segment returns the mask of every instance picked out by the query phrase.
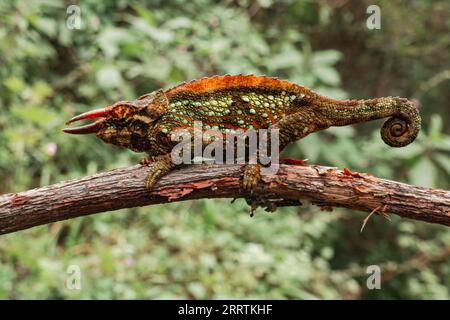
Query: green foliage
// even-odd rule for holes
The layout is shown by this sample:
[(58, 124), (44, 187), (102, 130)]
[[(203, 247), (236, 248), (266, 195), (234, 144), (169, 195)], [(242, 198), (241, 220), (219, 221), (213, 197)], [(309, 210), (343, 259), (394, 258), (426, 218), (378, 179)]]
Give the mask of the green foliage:
[[(380, 122), (333, 129), (310, 136), (289, 148), (286, 155), (326, 165), (348, 168), (419, 185), (450, 188), (450, 132), (448, 113), (448, 79), (449, 25), (445, 15), (449, 8), (445, 1), (414, 2), (411, 6), (399, 1), (382, 1), (382, 31), (365, 29), (365, 6), (354, 3), (335, 8), (325, 2), (286, 1), (151, 1), (146, 5), (139, 1), (80, 1), (82, 28), (71, 30), (66, 27), (66, 4), (56, 0), (33, 3), (10, 0), (0, 3), (0, 178), (0, 193), (14, 192), (135, 163), (141, 156), (105, 145), (93, 137), (72, 137), (61, 133), (64, 121), (75, 114), (122, 99), (132, 99), (151, 90), (207, 75), (231, 73), (265, 74), (291, 80), (336, 98), (388, 95), (412, 96), (419, 99), (424, 120), (423, 130), (415, 143), (401, 149), (388, 148), (379, 137)], [(259, 213), (251, 219), (244, 201), (205, 200), (125, 210), (61, 222), (0, 237), (0, 298), (396, 298), (449, 298), (450, 276), (447, 253), (450, 240), (448, 228), (394, 218), (390, 221), (374, 216), (361, 235), (359, 230), (365, 214), (343, 210), (325, 213), (312, 206), (283, 209), (274, 214)], [(367, 290), (365, 268), (372, 263), (394, 272), (382, 282), (382, 290)], [(82, 290), (66, 289), (67, 268), (70, 264), (81, 267)], [(425, 264), (414, 264), (416, 257), (425, 257)], [(434, 40), (428, 42), (431, 31)]]

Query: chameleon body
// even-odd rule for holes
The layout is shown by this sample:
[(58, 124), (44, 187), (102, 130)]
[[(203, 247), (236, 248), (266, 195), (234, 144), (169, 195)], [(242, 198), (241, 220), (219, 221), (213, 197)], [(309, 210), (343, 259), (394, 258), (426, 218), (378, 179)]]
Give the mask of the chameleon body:
[[(101, 118), (95, 122), (81, 127), (64, 129), (65, 132), (77, 134), (94, 133), (105, 142), (125, 147), (138, 152), (146, 152), (149, 156), (140, 163), (152, 166), (146, 181), (147, 188), (151, 189), (158, 179), (175, 167), (170, 156), (171, 149), (179, 142), (171, 140), (171, 134), (178, 129), (191, 129), (195, 121), (201, 121), (205, 130), (214, 130), (222, 134), (231, 133), (238, 130), (279, 128), (280, 152), (288, 145), (314, 132), (333, 126), (344, 126), (388, 117), (381, 130), (381, 136), (385, 143), (393, 147), (406, 146), (415, 139), (420, 129), (421, 119), (417, 107), (408, 99), (396, 97), (387, 97), (362, 100), (337, 100), (320, 95), (305, 87), (271, 77), (248, 75), (227, 75), (204, 78), (181, 84), (168, 90), (158, 90), (140, 97), (134, 101), (120, 101), (111, 106), (82, 114), (72, 119), (67, 123), (90, 118)], [(256, 186), (260, 178), (260, 164), (247, 164), (244, 174), (243, 188), (251, 192)]]

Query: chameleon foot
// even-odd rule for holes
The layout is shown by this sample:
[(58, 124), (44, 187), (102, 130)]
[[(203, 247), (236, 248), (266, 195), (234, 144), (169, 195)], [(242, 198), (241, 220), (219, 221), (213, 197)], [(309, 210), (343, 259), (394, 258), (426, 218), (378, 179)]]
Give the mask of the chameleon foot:
[(243, 179), (243, 189), (248, 192), (253, 193), (255, 190), (258, 183), (261, 179), (261, 165), (259, 164), (249, 164), (245, 166), (245, 167)]
[[(145, 184), (148, 191), (151, 191), (153, 187), (160, 177), (167, 173), (175, 166), (172, 161), (170, 154), (162, 156), (155, 157), (153, 162), (148, 162), (151, 168), (146, 178)], [(141, 163), (142, 165), (142, 160)]]
[(150, 156), (145, 158), (144, 158), (140, 160), (140, 164), (143, 166), (147, 166), (155, 161), (154, 159), (155, 158)]

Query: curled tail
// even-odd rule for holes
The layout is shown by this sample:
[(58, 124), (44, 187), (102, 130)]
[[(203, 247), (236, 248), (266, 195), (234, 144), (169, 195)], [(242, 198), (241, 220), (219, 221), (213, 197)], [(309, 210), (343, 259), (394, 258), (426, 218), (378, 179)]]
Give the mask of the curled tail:
[(330, 99), (319, 105), (318, 110), (324, 120), (323, 125), (327, 126), (341, 126), (378, 119), (389, 118), (383, 125), (380, 131), (381, 137), (386, 144), (393, 147), (402, 147), (407, 145), (414, 141), (420, 131), (421, 123), (421, 119), (418, 108), (414, 103), (405, 98), (393, 97), (386, 97), (367, 100), (357, 100), (339, 101)]
[(402, 147), (409, 144), (415, 140), (421, 128), (421, 118), (419, 112), (418, 107), (406, 99), (396, 98), (399, 102), (396, 108), (397, 109), (393, 115), (386, 121), (384, 123), (380, 131), (381, 136), (384, 142), (390, 146), (395, 147)]

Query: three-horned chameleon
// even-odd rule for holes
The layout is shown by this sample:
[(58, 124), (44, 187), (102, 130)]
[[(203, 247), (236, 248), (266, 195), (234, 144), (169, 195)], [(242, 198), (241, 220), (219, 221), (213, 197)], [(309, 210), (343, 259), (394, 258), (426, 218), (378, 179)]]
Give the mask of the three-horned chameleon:
[[(172, 140), (171, 135), (175, 130), (182, 128), (192, 128), (194, 121), (201, 121), (206, 130), (215, 130), (224, 134), (240, 129), (245, 130), (251, 129), (272, 128), (279, 129), (279, 150), (283, 150), (288, 144), (296, 141), (314, 132), (333, 126), (343, 126), (388, 117), (381, 130), (381, 136), (385, 143), (394, 147), (401, 147), (409, 144), (415, 139), (420, 129), (421, 121), (418, 109), (409, 99), (394, 97), (386, 97), (363, 100), (336, 100), (320, 95), (305, 87), (271, 77), (248, 75), (228, 75), (205, 78), (181, 84), (168, 90), (158, 90), (140, 97), (134, 101), (120, 101), (108, 107), (84, 113), (71, 119), (67, 124), (80, 120), (92, 118), (101, 118), (95, 122), (81, 127), (63, 129), (66, 133), (79, 134), (94, 133), (105, 142), (125, 147), (137, 152), (146, 152), (149, 156), (140, 163), (145, 164), (153, 164), (146, 180), (146, 188), (151, 189), (160, 177), (175, 167), (170, 155), (172, 149), (178, 141)], [(260, 178), (260, 164), (248, 164), (245, 169), (243, 181), (243, 188), (248, 191), (254, 190)]]

